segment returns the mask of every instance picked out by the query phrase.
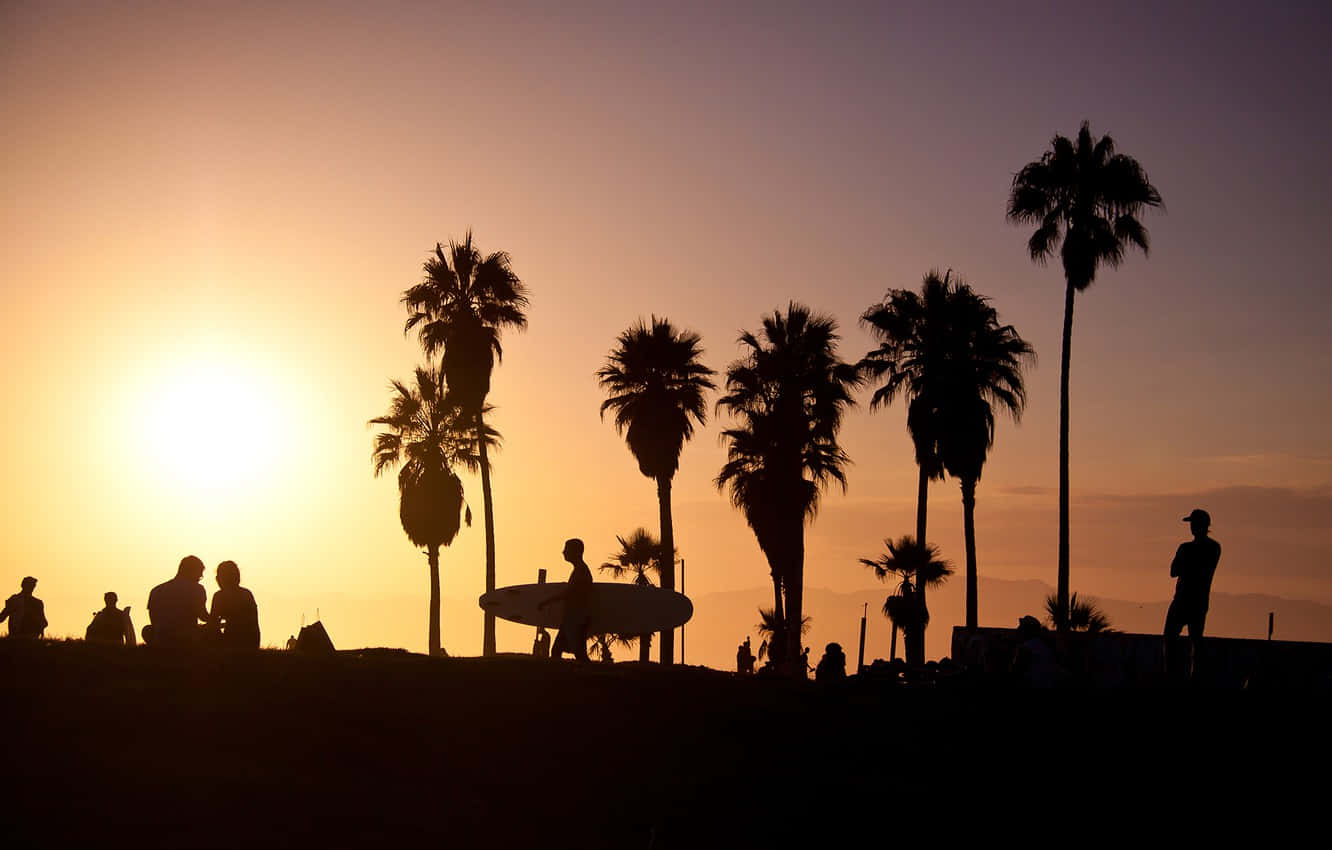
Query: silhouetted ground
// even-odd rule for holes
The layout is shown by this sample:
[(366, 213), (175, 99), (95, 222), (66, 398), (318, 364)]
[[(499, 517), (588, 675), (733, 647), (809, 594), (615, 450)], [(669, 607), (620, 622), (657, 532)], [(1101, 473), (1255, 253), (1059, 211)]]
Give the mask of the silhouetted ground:
[[(1304, 785), (1298, 765), (1327, 765), (1327, 698), (1183, 690), (1111, 692), (922, 689), (888, 690), (853, 681), (838, 689), (733, 676), (707, 669), (554, 664), (523, 657), (439, 660), (392, 650), (349, 651), (322, 660), (283, 653), (191, 656), (64, 643), (30, 644), (0, 640), (6, 784), (3, 846), (272, 847), (703, 847), (892, 845), (921, 829), (943, 836), (1010, 834), (1035, 842), (1066, 817), (1099, 831), (1136, 830), (1163, 816), (1195, 836), (1244, 818), (1276, 834), (1319, 810), (1299, 806), (1301, 795), (1319, 792), (1322, 780)], [(1275, 818), (1265, 802), (1279, 798), (1284, 814)]]

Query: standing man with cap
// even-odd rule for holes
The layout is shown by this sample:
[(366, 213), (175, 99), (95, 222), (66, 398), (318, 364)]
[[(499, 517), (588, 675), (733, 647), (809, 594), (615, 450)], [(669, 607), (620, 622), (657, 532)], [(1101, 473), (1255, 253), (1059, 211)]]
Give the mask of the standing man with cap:
[(1176, 673), (1171, 650), (1184, 627), (1188, 627), (1191, 655), (1187, 668), (1191, 674), (1199, 656), (1213, 577), (1222, 551), (1219, 543), (1209, 537), (1210, 517), (1205, 510), (1195, 509), (1182, 520), (1189, 523), (1194, 538), (1180, 545), (1171, 564), (1170, 575), (1177, 578), (1175, 594), (1167, 613), (1164, 629), (1164, 660), (1167, 673)]

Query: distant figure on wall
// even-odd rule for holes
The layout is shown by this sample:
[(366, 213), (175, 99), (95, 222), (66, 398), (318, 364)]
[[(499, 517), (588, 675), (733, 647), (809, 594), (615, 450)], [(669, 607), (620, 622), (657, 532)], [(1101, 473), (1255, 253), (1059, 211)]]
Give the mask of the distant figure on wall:
[(752, 651), (750, 637), (747, 636), (744, 642), (738, 647), (737, 654), (737, 672), (741, 674), (753, 674), (755, 658)]
[(259, 649), (260, 635), (256, 602), (250, 590), (240, 586), (240, 573), (236, 562), (228, 560), (219, 564), (215, 573), (219, 589), (214, 594), (208, 623), (211, 628), (216, 630), (222, 646), (241, 649)]
[(104, 608), (96, 612), (85, 633), (86, 642), (114, 645), (132, 645), (136, 643), (128, 606), (123, 610), (117, 608), (118, 597), (115, 592), (106, 592), (104, 596)]
[(29, 576), (22, 579), (20, 592), (9, 597), (6, 601), (3, 611), (0, 611), (0, 622), (9, 621), (9, 637), (26, 638), (41, 638), (48, 623), (44, 613), (44, 603), (33, 595), (37, 582), (36, 578)]
[(532, 651), (532, 655), (539, 658), (549, 658), (551, 649), (551, 638), (549, 632), (543, 627), (538, 627), (534, 641)]
[(153, 588), (149, 595), (148, 608), (150, 623), (143, 629), (144, 642), (154, 646), (189, 646), (195, 644), (201, 636), (200, 622), (208, 622), (209, 617), (205, 607), (206, 593), (200, 582), (205, 570), (202, 560), (192, 555), (182, 559), (174, 578)]
[(588, 630), (593, 579), (590, 569), (584, 560), (584, 544), (581, 539), (573, 538), (566, 541), (562, 555), (573, 568), (564, 591), (542, 602), (540, 607), (560, 599), (564, 599), (564, 608), (560, 627), (551, 648), (551, 658), (559, 660), (565, 652), (571, 653), (577, 661), (589, 661), (587, 653)]
[[(1220, 544), (1209, 537), (1210, 515), (1203, 509), (1195, 509), (1182, 520), (1189, 523), (1193, 538), (1179, 546), (1170, 567), (1170, 575), (1177, 579), (1174, 597), (1167, 612), (1164, 631), (1163, 661), (1167, 674), (1192, 674), (1198, 663), (1213, 577), (1221, 554)], [(1187, 626), (1189, 633), (1190, 657), (1186, 664), (1179, 658), (1175, 648), (1182, 629)]]

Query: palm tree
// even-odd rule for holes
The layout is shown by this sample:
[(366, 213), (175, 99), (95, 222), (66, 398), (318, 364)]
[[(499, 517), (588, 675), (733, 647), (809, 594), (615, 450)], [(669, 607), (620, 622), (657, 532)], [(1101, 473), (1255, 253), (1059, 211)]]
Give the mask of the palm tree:
[(1069, 373), (1074, 295), (1090, 286), (1101, 263), (1116, 268), (1129, 248), (1136, 247), (1148, 254), (1149, 234), (1138, 218), (1146, 207), (1161, 207), (1162, 198), (1137, 160), (1116, 152), (1113, 140), (1107, 135), (1094, 142), (1087, 122), (1083, 123), (1075, 141), (1056, 134), (1043, 157), (1024, 166), (1014, 177), (1007, 205), (1008, 221), (1038, 225), (1027, 243), (1032, 259), (1043, 264), (1059, 248), (1066, 282), (1061, 359), (1059, 536), (1056, 627), (1062, 630), (1067, 627), (1069, 592)]
[[(610, 395), (600, 408), (601, 415), (614, 410), (616, 431), (624, 435), (643, 475), (656, 481), (659, 501), (661, 586), (672, 591), (675, 587), (674, 559), (675, 547), (671, 503), (671, 487), (684, 443), (693, 436), (696, 421), (701, 426), (706, 420), (705, 391), (716, 388), (710, 377), (715, 373), (701, 363), (701, 337), (690, 331), (676, 329), (668, 320), (652, 317), (650, 327), (641, 320), (621, 333), (604, 366), (596, 373), (600, 385)], [(661, 632), (660, 662), (667, 665), (673, 664), (673, 629)]]
[(959, 283), (949, 301), (947, 320), (949, 330), (944, 355), (939, 362), (936, 388), (939, 455), (950, 475), (959, 480), (962, 494), (966, 563), (966, 627), (973, 630), (978, 624), (978, 584), (975, 533), (975, 491), (995, 435), (995, 406), (1019, 420), (1026, 401), (1023, 367), (1035, 357), (1032, 347), (1011, 326), (999, 324), (998, 315), (987, 299)]
[[(754, 626), (762, 640), (758, 654), (758, 661), (763, 659), (776, 634), (784, 631), (785, 625), (781, 617), (774, 608), (766, 608), (760, 607), (758, 611), (760, 615), (760, 622)], [(807, 635), (812, 626), (812, 617), (805, 615), (801, 619), (800, 633), (802, 638)]]
[[(916, 540), (927, 540), (928, 483), (944, 479), (946, 469), (938, 450), (939, 426), (938, 411), (943, 372), (942, 363), (950, 342), (952, 302), (958, 295), (959, 287), (951, 280), (951, 269), (941, 278), (935, 269), (924, 276), (919, 293), (904, 289), (889, 290), (883, 301), (868, 308), (861, 316), (861, 322), (879, 342), (879, 346), (865, 355), (857, 365), (863, 375), (883, 383), (871, 396), (871, 410), (890, 404), (901, 392), (908, 400), (907, 427), (912, 439), (919, 471), (917, 501)], [(923, 605), (926, 591), (917, 589)]]
[(473, 440), (456, 407), (446, 401), (445, 385), (441, 373), (425, 367), (416, 368), (414, 388), (396, 380), (390, 383), (393, 393), (388, 414), (370, 420), (369, 425), (382, 425), (388, 429), (375, 435), (373, 455), (375, 477), (395, 467), (399, 467), (400, 522), (408, 538), (414, 545), (426, 548), (430, 582), (428, 650), (432, 656), (440, 654), (440, 608), (439, 549), (452, 543), (460, 529), (463, 516), (470, 526), (472, 512), (465, 505), (462, 482), (452, 469)]
[[(1112, 631), (1110, 620), (1101, 610), (1095, 599), (1089, 599), (1085, 602), (1080, 602), (1076, 593), (1072, 593), (1069, 600), (1067, 624), (1070, 631), (1083, 631), (1093, 634)], [(1058, 617), (1059, 612), (1057, 594), (1050, 594), (1045, 601), (1045, 608), (1048, 622), (1053, 626), (1059, 622)]]
[(846, 487), (844, 468), (849, 459), (836, 440), (845, 409), (855, 404), (850, 392), (860, 383), (857, 368), (836, 357), (836, 321), (792, 302), (784, 315), (780, 310), (764, 318), (761, 336), (745, 331), (738, 340), (748, 353), (727, 368), (726, 394), (717, 403), (718, 409), (726, 408), (739, 423), (721, 436), (728, 445), (728, 459), (715, 481), (720, 490), (729, 487), (731, 500), (744, 514), (768, 562), (774, 586), (774, 615), (786, 625), (773, 636), (779, 664), (799, 657), (803, 601), (804, 525), (817, 514), (821, 492), (831, 481)]
[[(439, 243), (424, 265), (424, 281), (406, 290), (401, 299), (408, 312), (404, 333), (417, 329), (420, 342), (428, 358), (442, 353), (442, 374), (448, 385), (450, 399), (474, 425), (475, 435), (486, 433), (483, 417), (494, 365), (502, 358), (501, 333), (506, 328), (526, 329), (527, 289), (510, 268), (510, 256), (503, 251), (484, 255), (474, 246), (470, 229), (461, 243), (451, 241), (447, 254)], [(485, 585), (487, 591), (495, 589), (496, 555), (490, 468), (486, 440), (476, 443), (477, 465), (481, 476), (486, 543)], [(495, 615), (484, 614), (483, 655), (495, 654)]]
[(929, 612), (919, 588), (940, 586), (953, 571), (951, 563), (941, 558), (938, 546), (921, 542), (906, 534), (897, 540), (885, 539), (886, 552), (875, 559), (860, 558), (860, 563), (871, 568), (879, 579), (884, 580), (891, 576), (899, 578), (899, 584), (886, 600), (883, 610), (895, 626), (903, 631), (906, 659), (909, 664), (919, 665), (925, 662), (924, 632), (929, 620)]
[[(600, 570), (609, 572), (615, 579), (631, 575), (636, 586), (655, 586), (647, 573), (652, 572), (660, 576), (662, 572), (662, 550), (659, 542), (647, 529), (639, 527), (626, 537), (616, 536), (621, 548), (599, 566)], [(630, 638), (639, 642), (640, 662), (647, 663), (650, 659), (651, 633)]]

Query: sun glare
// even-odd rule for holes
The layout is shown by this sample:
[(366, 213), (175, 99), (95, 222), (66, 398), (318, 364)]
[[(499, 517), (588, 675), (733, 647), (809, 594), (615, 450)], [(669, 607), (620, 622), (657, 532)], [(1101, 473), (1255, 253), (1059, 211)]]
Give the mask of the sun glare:
[(147, 442), (145, 449), (163, 477), (175, 485), (203, 489), (231, 489), (258, 484), (271, 477), (281, 452), (282, 410), (275, 389), (252, 370), (213, 363), (195, 363), (181, 368), (164, 377), (161, 384), (148, 389), (150, 400), (143, 425)]

